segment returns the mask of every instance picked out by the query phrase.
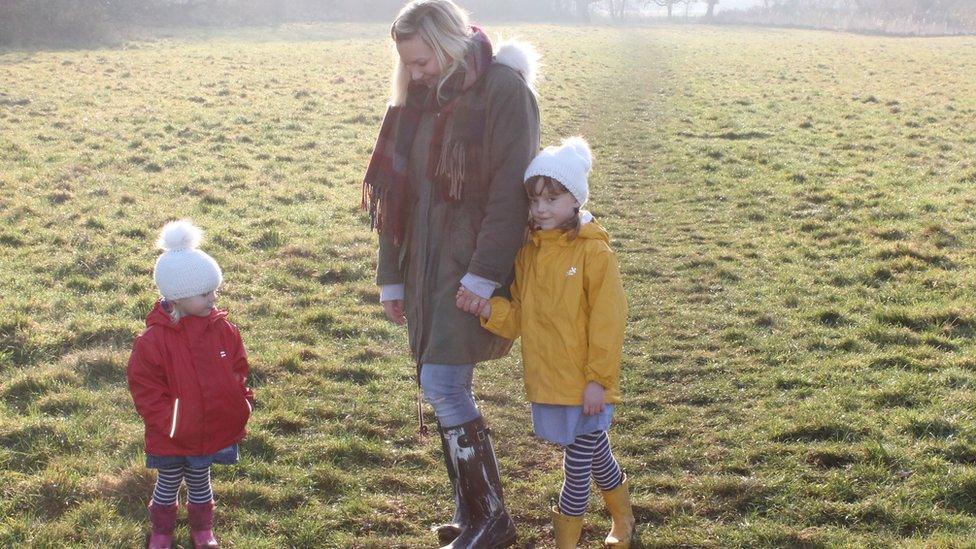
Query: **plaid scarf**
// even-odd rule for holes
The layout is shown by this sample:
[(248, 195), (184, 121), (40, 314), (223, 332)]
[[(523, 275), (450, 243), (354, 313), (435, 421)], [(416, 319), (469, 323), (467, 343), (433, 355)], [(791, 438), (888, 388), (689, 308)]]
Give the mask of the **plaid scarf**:
[(478, 81), (492, 63), (492, 45), (486, 34), (476, 27), (471, 27), (473, 35), (464, 58), (464, 65), (445, 80), (439, 90), (416, 83), (410, 84), (404, 106), (389, 106), (386, 113), (364, 177), (362, 207), (369, 212), (371, 227), (382, 233), (392, 233), (394, 242), (399, 245), (403, 240), (410, 199), (408, 173), (409, 156), (422, 115), (426, 111), (437, 112), (430, 148), (427, 175), (438, 187), (442, 199), (450, 201), (460, 200), (467, 171), (480, 164), (480, 149), (485, 123), (485, 110), (476, 108), (460, 109), (456, 108), (458, 98)]

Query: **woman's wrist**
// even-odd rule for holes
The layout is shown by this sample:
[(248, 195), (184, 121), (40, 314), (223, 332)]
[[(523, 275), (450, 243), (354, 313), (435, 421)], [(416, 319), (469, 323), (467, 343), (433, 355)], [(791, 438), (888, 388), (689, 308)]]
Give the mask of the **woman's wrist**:
[(467, 273), (462, 278), (460, 282), (464, 287), (472, 293), (484, 299), (489, 299), (500, 284), (485, 278), (471, 273)]
[(381, 285), (379, 286), (380, 292), (379, 302), (384, 302), (404, 299), (405, 289), (402, 283), (395, 284)]

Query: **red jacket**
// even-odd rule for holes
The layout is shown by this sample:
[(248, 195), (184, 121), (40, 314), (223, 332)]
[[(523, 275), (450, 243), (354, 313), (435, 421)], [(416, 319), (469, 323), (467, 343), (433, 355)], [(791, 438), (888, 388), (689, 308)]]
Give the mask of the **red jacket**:
[(227, 312), (214, 310), (209, 317), (184, 317), (175, 325), (158, 301), (146, 319), (147, 329), (136, 338), (127, 368), (128, 384), (137, 410), (145, 422), (145, 451), (154, 455), (209, 455), (241, 440), (253, 405), (253, 395), (246, 386), (248, 363), (238, 328), (225, 319)]

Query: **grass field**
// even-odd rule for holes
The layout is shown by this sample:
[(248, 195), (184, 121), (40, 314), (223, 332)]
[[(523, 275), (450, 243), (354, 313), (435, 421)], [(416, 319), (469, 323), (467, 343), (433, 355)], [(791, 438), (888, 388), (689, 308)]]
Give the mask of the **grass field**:
[[(976, 39), (884, 39), (823, 32), (696, 27), (614, 28), (516, 26), (488, 29), (535, 42), (546, 64), (539, 90), (545, 143), (580, 132), (593, 143), (592, 209), (614, 237), (631, 306), (619, 413), (612, 434), (616, 454), (632, 478), (640, 539), (645, 547), (969, 546), (976, 541), (976, 357), (975, 353)], [(427, 529), (450, 512), (439, 444), (415, 436), (414, 381), (403, 332), (383, 319), (373, 278), (375, 241), (359, 208), (361, 176), (383, 112), (390, 61), (383, 24), (186, 33), (111, 50), (0, 53), (0, 496), (0, 546), (136, 547), (143, 538), (153, 477), (143, 466), (141, 428), (124, 383), (128, 348), (154, 298), (152, 241), (165, 220), (189, 215), (208, 231), (205, 247), (225, 269), (222, 303), (241, 328), (252, 359), (257, 408), (239, 466), (215, 470), (219, 537), (236, 547), (431, 547), (437, 540)], [(516, 355), (479, 367), (478, 396), (494, 430), (510, 508), (519, 524), (521, 547), (551, 546), (547, 507), (561, 481), (559, 450), (532, 439)], [(610, 521), (595, 497), (584, 533), (584, 546), (598, 545)]]

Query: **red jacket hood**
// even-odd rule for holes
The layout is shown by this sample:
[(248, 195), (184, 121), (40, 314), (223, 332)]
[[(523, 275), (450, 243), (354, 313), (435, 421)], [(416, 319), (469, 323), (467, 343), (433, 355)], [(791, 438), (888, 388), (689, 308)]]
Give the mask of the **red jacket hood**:
[(223, 310), (212, 309), (208, 317), (184, 317), (177, 323), (173, 323), (171, 318), (167, 309), (171, 310), (172, 305), (167, 303), (160, 299), (156, 303), (146, 318), (146, 326), (149, 327), (156, 325), (178, 330), (182, 329), (185, 324), (199, 322), (204, 319), (208, 325), (227, 316), (227, 312)]

